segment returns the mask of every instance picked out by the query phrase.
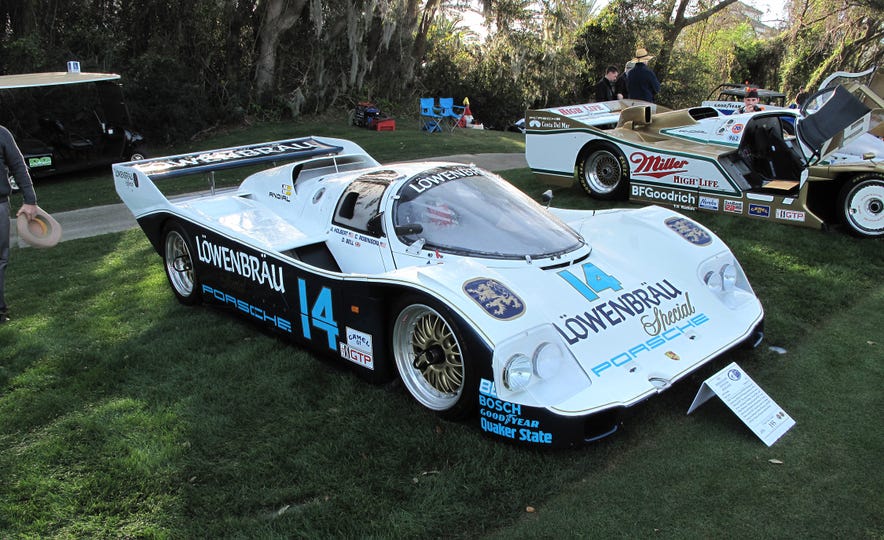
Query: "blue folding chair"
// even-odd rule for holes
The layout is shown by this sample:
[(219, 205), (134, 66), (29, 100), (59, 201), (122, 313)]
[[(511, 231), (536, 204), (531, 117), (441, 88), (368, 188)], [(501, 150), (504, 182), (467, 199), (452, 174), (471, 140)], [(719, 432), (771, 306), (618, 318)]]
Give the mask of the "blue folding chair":
[(454, 129), (460, 126), (465, 110), (465, 106), (455, 106), (453, 98), (439, 98), (439, 105), (441, 110), (441, 114), (447, 127), (453, 132)]
[(434, 98), (420, 98), (420, 128), (430, 133), (435, 132), (441, 132), (442, 130), (441, 122), (443, 121), (443, 117), (440, 112), (440, 109), (435, 106)]

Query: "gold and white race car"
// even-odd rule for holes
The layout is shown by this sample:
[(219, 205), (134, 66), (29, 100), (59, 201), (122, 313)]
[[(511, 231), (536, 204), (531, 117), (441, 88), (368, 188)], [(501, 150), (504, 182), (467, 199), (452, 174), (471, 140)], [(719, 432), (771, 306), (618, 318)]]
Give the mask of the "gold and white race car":
[(884, 80), (879, 78), (868, 85), (834, 86), (813, 94), (802, 109), (781, 109), (726, 115), (709, 106), (662, 112), (652, 103), (616, 101), (527, 111), (526, 156), (529, 166), (541, 179), (552, 185), (570, 186), (575, 176), (583, 188), (594, 198), (670, 205), (681, 209), (720, 212), (815, 228), (843, 222), (851, 233), (865, 237), (884, 236), (884, 144), (880, 143)]

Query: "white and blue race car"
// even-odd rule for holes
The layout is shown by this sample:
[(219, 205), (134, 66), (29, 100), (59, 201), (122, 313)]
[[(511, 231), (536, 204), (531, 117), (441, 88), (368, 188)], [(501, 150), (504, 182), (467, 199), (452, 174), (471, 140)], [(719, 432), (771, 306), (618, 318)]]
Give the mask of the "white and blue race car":
[[(725, 244), (710, 231), (674, 211), (657, 207), (625, 210), (585, 211), (545, 208), (497, 176), (471, 165), (430, 162), (381, 165), (353, 142), (316, 136), (113, 165), (116, 189), (161, 257), (172, 289), (180, 302), (216, 304), (280, 333), (319, 354), (336, 358), (374, 382), (388, 382), (398, 377), (415, 401), (446, 418), (473, 418), (483, 432), (504, 440), (542, 446), (571, 446), (614, 432), (621, 411), (657, 394), (735, 347), (759, 343), (764, 312), (737, 260)], [(156, 184), (182, 175), (291, 160), (246, 177), (237, 189), (168, 200)]]

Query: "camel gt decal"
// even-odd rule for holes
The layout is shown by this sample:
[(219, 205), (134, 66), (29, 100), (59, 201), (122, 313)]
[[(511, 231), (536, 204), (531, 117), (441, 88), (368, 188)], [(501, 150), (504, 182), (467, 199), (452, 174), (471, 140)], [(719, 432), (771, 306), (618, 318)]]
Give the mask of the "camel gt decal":
[(519, 297), (505, 286), (492, 279), (478, 278), (466, 282), (463, 286), (463, 290), (492, 317), (501, 320), (512, 320), (522, 315), (525, 310), (525, 304)]

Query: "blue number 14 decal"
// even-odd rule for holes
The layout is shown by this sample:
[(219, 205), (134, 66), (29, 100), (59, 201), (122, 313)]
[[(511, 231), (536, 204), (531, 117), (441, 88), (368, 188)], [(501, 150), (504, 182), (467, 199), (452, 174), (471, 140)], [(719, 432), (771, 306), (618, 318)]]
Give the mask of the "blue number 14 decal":
[(582, 280), (567, 270), (563, 270), (557, 273), (564, 279), (589, 301), (593, 301), (599, 298), (598, 293), (608, 289), (614, 291), (618, 291), (622, 289), (621, 283), (617, 279), (610, 275), (605, 273), (592, 263), (587, 263), (582, 266), (584, 276)]
[(328, 347), (333, 350), (337, 349), (338, 327), (333, 314), (331, 290), (327, 287), (322, 288), (308, 314), (308, 305), (305, 280), (299, 278), (298, 282), (300, 306), (300, 314), (302, 331), (304, 338), (311, 339), (311, 325), (322, 331), (326, 331), (328, 342)]

